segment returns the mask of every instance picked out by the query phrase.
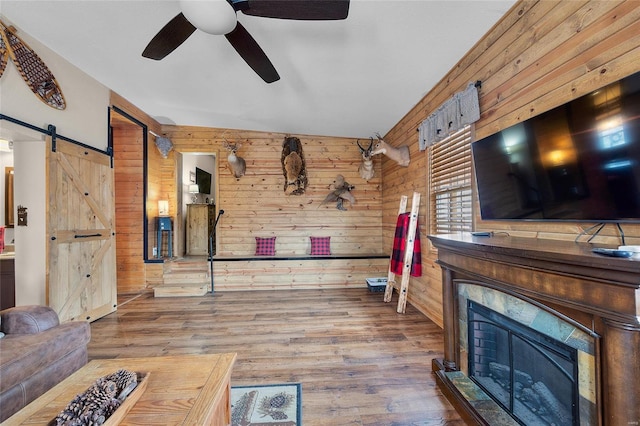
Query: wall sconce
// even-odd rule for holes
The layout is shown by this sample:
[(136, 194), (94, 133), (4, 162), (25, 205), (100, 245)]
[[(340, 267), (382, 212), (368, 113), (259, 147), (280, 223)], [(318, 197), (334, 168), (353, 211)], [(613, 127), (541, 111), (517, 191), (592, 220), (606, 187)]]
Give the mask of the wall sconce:
[(197, 202), (198, 198), (199, 190), (199, 186), (196, 184), (190, 184), (188, 187), (188, 192), (192, 194), (194, 194), (192, 198), (192, 202), (195, 203)]
[(158, 203), (158, 212), (159, 216), (168, 216), (169, 214), (169, 201), (167, 200), (159, 200)]

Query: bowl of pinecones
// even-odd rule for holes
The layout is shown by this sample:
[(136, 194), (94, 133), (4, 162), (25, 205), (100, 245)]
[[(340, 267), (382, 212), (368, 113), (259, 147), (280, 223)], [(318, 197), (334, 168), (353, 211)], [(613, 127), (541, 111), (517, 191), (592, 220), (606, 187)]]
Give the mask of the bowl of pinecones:
[(132, 407), (145, 389), (149, 376), (149, 372), (137, 372), (121, 369), (113, 373), (99, 378), (85, 391), (77, 396), (50, 422), (48, 426), (93, 426), (103, 425), (108, 426), (117, 425)]

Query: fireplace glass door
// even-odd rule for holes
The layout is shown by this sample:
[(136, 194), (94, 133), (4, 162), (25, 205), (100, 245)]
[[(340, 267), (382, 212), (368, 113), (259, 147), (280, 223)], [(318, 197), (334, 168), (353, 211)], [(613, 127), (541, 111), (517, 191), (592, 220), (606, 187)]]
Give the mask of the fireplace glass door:
[(475, 302), (469, 300), (467, 308), (468, 318), (469, 377), (473, 380), (493, 399), (522, 425), (579, 425), (578, 402), (578, 373), (577, 350), (559, 341)]

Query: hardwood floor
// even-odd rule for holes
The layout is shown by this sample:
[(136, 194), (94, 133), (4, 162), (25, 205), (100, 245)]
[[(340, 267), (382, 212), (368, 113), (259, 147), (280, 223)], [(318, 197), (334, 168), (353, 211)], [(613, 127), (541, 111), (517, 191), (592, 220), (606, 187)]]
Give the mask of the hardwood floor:
[(405, 314), (396, 314), (397, 293), (391, 303), (383, 303), (383, 293), (372, 293), (364, 289), (230, 292), (191, 298), (155, 298), (145, 294), (121, 304), (116, 312), (92, 323), (92, 338), (89, 348), (89, 359), (184, 354), (237, 352), (238, 358), (232, 374), (232, 385), (241, 385), (298, 382), (302, 383), (302, 413), (304, 426), (325, 425), (465, 425), (462, 420), (437, 387), (431, 368), (431, 358), (442, 356), (443, 331), (409, 304)]

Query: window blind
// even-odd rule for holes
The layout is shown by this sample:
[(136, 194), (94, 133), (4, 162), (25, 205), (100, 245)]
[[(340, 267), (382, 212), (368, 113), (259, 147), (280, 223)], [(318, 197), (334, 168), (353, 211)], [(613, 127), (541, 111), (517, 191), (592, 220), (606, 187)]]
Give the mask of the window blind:
[(433, 145), (429, 148), (430, 228), (431, 234), (443, 234), (464, 231), (468, 232), (472, 231), (473, 214), (472, 209), (471, 136), (471, 126), (468, 125)]

